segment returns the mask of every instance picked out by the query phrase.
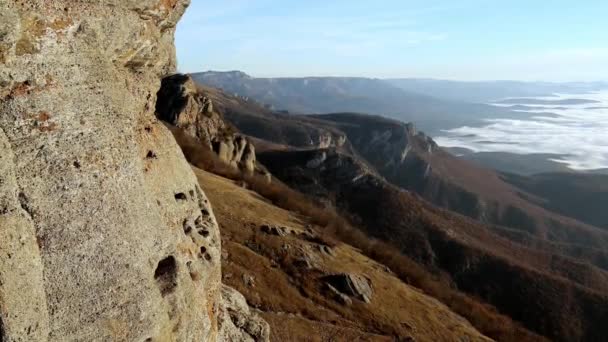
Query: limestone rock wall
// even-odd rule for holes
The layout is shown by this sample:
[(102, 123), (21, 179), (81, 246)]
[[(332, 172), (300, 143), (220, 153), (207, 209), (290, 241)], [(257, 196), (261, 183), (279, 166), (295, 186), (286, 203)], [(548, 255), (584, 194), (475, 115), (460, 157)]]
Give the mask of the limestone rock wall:
[(218, 226), (208, 201), (169, 131), (155, 119), (154, 110), (161, 77), (175, 70), (173, 37), (175, 26), (188, 4), (189, 0), (0, 0), (0, 327), (3, 341), (214, 341), (218, 335), (216, 320), (221, 306), (220, 245)]

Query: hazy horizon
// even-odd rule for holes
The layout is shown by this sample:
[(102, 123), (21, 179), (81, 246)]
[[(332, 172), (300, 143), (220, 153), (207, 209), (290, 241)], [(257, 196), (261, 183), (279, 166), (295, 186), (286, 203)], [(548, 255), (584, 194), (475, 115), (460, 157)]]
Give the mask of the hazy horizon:
[(252, 73), (245, 70), (231, 69), (220, 70), (214, 69), (201, 70), (187, 71), (179, 70), (180, 72), (191, 73), (191, 74), (213, 72), (221, 73), (240, 72), (254, 78), (338, 78), (366, 78), (384, 80), (402, 79), (421, 80), (454, 81), (452, 82), (468, 82), (472, 83), (477, 82), (514, 82), (537, 83), (552, 83), (556, 84), (567, 83), (608, 83), (608, 76), (604, 79), (595, 79), (576, 81), (578, 80), (540, 80), (504, 79), (463, 79), (435, 77), (410, 77), (406, 76), (402, 77), (378, 77), (372, 76), (328, 74), (319, 74), (293, 75), (288, 74), (282, 75), (261, 75)]
[(608, 80), (608, 47), (604, 42), (603, 32), (608, 32), (608, 25), (601, 14), (608, 12), (608, 2), (588, 1), (584, 3), (561, 0), (550, 5), (519, 0), (506, 3), (483, 0), (408, 2), (388, 0), (381, 4), (337, 0), (330, 3), (314, 0), (305, 3), (287, 3), (276, 0), (228, 0), (220, 2), (208, 2), (195, 0), (178, 26), (176, 41), (180, 72), (198, 72), (206, 70), (240, 70), (254, 77), (330, 77), (415, 78), (465, 81), (482, 81), (505, 80), (556, 82), (587, 82)]

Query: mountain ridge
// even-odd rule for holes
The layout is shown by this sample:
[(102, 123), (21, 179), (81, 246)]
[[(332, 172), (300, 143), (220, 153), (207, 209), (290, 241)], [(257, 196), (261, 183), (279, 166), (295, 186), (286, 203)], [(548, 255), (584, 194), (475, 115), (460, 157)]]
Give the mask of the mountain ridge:
[(480, 123), (479, 116), (483, 114), (505, 117), (520, 117), (525, 114), (483, 104), (441, 99), (433, 96), (406, 91), (384, 80), (360, 77), (322, 77), (300, 78), (254, 78), (241, 72), (191, 73), (195, 81), (201, 84), (223, 89), (226, 93), (235, 94), (270, 105), (276, 110), (287, 110), (295, 113), (306, 114), (340, 112), (353, 112), (384, 115), (404, 121), (415, 121), (422, 129), (431, 133), (448, 128), (454, 128), (469, 124)]
[[(579, 329), (578, 325), (588, 327), (603, 313), (599, 310), (608, 291), (608, 259), (604, 251), (605, 233), (592, 227), (592, 237), (578, 241), (567, 234), (549, 239), (547, 235), (520, 229), (484, 224), (436, 207), (423, 199), (425, 193), (415, 189), (405, 190), (387, 181), (399, 182), (394, 176), (409, 172), (417, 184), (428, 178), (436, 178), (438, 183), (455, 183), (465, 190), (472, 190), (474, 196), (483, 195), (485, 190), (461, 175), (473, 172), (473, 180), (482, 181), (491, 177), (500, 193), (508, 190), (513, 201), (528, 201), (519, 197), (512, 186), (503, 182), (497, 174), (489, 170), (480, 170), (443, 152), (431, 139), (411, 125), (392, 119), (353, 113), (305, 116), (293, 115), (274, 111), (249, 98), (226, 94), (216, 89), (201, 86), (200, 91), (207, 92), (226, 119), (265, 147), (257, 150), (258, 160), (270, 169), (276, 179), (312, 196), (325, 206), (334, 206), (346, 214), (371, 237), (390, 243), (407, 255), (467, 293), (482, 298), (536, 332), (563, 341), (592, 339), (601, 334), (598, 327)], [(557, 299), (570, 294), (577, 298), (571, 305), (563, 308)], [(506, 273), (516, 285), (512, 290), (502, 287)], [(550, 317), (538, 319), (544, 307), (549, 309)], [(415, 158), (414, 169), (403, 163), (409, 158)], [(576, 234), (584, 232), (587, 226), (577, 223)], [(457, 193), (454, 189), (441, 186), (448, 193)], [(530, 283), (537, 284), (534, 291), (528, 287)], [(435, 199), (435, 192), (431, 192), (429, 200)], [(454, 203), (462, 202), (458, 194)], [(572, 321), (564, 321), (561, 317), (570, 317)], [(575, 315), (584, 310), (588, 315)], [(284, 132), (299, 132), (296, 136)], [(534, 306), (523, 311), (532, 302)], [(332, 139), (319, 139), (329, 135)]]

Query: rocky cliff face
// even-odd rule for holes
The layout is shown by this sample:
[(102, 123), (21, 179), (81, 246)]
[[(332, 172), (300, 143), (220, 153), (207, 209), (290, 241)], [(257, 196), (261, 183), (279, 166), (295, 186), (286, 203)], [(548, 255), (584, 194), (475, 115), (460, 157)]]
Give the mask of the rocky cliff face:
[(198, 90), (193, 80), (188, 75), (176, 74), (163, 79), (161, 88), (158, 94), (159, 100), (156, 107), (158, 118), (182, 129), (191, 136), (197, 139), (203, 144), (217, 153), (224, 162), (249, 172), (254, 172), (257, 168), (255, 149), (254, 145), (243, 135), (235, 133), (233, 128), (224, 121), (221, 115), (215, 111), (212, 100)]
[(434, 204), (466, 215), (487, 222), (492, 215), (501, 216), (494, 221), (506, 220), (480, 196), (457, 184), (452, 177), (455, 167), (452, 163), (444, 167), (446, 158), (451, 162), (453, 158), (439, 148), (432, 138), (417, 130), (412, 123), (403, 123), (398, 121), (375, 116), (352, 114), (317, 115), (318, 118), (334, 122), (347, 134), (349, 140), (360, 155), (372, 165), (381, 175), (394, 184), (417, 193)]
[(188, 4), (189, 0), (102, 0), (91, 2), (60, 0), (0, 1), (0, 341), (199, 341), (220, 339), (217, 321), (221, 308), (220, 241), (218, 226), (209, 203), (170, 133), (153, 115), (160, 78), (175, 69), (173, 38), (175, 26)]

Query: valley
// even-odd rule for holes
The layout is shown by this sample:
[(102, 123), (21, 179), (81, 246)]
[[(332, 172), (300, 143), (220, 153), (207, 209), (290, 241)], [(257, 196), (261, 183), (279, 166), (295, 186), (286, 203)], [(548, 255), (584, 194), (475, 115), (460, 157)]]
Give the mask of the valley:
[[(509, 118), (487, 119), (485, 124), (477, 127), (463, 127), (445, 130), (436, 140), (440, 145), (451, 148), (464, 148), (475, 152), (490, 153), (507, 153), (520, 155), (529, 158), (531, 154), (539, 157), (536, 166), (553, 163), (563, 164), (571, 171), (587, 172), (604, 169), (608, 166), (608, 145), (602, 132), (606, 131), (608, 120), (608, 111), (605, 106), (608, 102), (608, 92), (604, 90), (583, 94), (558, 94), (551, 97), (515, 98), (494, 102), (493, 105), (501, 107), (513, 104), (526, 105), (525, 112), (534, 114), (526, 118), (516, 119)], [(477, 158), (472, 154), (470, 157), (481, 162), (486, 162), (485, 166), (493, 167), (490, 158)], [(539, 168), (537, 173), (550, 172), (554, 171), (549, 164), (547, 169)], [(547, 158), (543, 158), (542, 154), (548, 154)], [(503, 171), (508, 171), (503, 165)]]
[[(244, 97), (224, 94), (221, 90), (200, 86), (199, 92), (213, 101), (215, 109), (257, 145), (257, 162), (265, 166), (274, 178), (307, 195), (324, 208), (333, 208), (367, 236), (360, 239), (377, 239), (418, 265), (408, 271), (397, 269), (398, 278), (410, 283), (408, 274), (419, 267), (438, 279), (440, 286), (453, 287), (496, 308), (499, 313), (509, 316), (529, 330), (557, 341), (592, 340), (606, 334), (594, 323), (603, 320), (602, 307), (608, 304), (608, 233), (599, 227), (577, 221), (575, 214), (545, 203), (540, 196), (549, 200), (553, 194), (543, 192), (525, 177), (515, 178), (492, 171), (452, 156), (414, 126), (378, 116), (349, 113), (303, 116), (276, 112)], [(427, 284), (423, 276), (412, 283), (467, 318), (482, 332), (500, 340), (535, 339), (523, 330), (519, 338), (485, 327), (485, 316), (473, 315), (435, 286)], [(377, 256), (363, 244), (364, 254), (382, 263), (388, 260)], [(323, 227), (332, 231), (330, 221), (323, 220), (318, 232), (325, 235)], [(558, 299), (564, 296), (574, 296), (566, 307)], [(359, 241), (339, 234), (348, 243), (359, 246)], [(283, 204), (283, 208), (291, 210), (302, 207)], [(600, 209), (590, 209), (594, 213), (599, 217)], [(585, 193), (584, 186), (578, 185), (579, 192)], [(279, 196), (273, 203), (282, 203)]]

